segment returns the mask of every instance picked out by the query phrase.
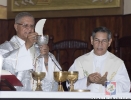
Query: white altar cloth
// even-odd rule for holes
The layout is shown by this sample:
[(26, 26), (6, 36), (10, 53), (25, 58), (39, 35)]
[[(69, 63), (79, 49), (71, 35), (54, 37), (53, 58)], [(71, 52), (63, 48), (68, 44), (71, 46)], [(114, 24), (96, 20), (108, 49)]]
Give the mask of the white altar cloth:
[(103, 99), (113, 98), (122, 99), (131, 99), (131, 93), (119, 93), (115, 95), (111, 95), (110, 97), (110, 95), (106, 95), (103, 93), (99, 93), (83, 92), (42, 92), (36, 91), (32, 92), (22, 91), (0, 91), (0, 98), (55, 98), (53, 99), (59, 98), (74, 99), (85, 99), (89, 98), (96, 99), (98, 98)]

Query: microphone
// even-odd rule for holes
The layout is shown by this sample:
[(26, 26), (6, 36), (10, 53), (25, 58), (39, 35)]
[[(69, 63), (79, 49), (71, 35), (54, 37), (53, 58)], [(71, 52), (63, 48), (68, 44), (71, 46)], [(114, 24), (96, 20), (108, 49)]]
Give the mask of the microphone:
[(58, 67), (58, 66), (50, 54), (48, 54), (51, 59), (60, 71), (62, 71), (62, 69)]

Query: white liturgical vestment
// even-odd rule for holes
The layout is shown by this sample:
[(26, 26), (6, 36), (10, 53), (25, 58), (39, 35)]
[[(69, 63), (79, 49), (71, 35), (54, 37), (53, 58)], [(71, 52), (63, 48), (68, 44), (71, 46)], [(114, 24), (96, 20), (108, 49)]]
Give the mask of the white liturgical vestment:
[[(28, 51), (25, 46), (25, 41), (24, 41), (15, 35), (15, 36), (12, 37), (10, 41), (7, 41), (0, 45), (0, 53), (3, 57), (4, 58), (3, 63), (2, 69), (5, 70), (6, 70), (17, 76), (18, 79), (22, 82), (23, 86), (24, 87), (18, 87), (17, 85), (16, 89), (19, 91), (30, 91), (35, 90), (36, 86), (36, 81), (33, 80), (32, 76), (31, 71), (35, 71), (46, 72), (46, 74), (45, 78), (41, 81), (42, 85), (43, 92), (44, 91), (57, 91), (58, 89), (58, 84), (54, 79), (53, 72), (56, 71), (60, 71), (61, 69), (60, 65), (59, 64), (56, 60), (54, 56), (54, 55), (49, 52), (48, 67), (48, 73), (45, 67), (44, 60), (44, 58), (40, 58), (36, 60), (36, 59), (40, 54), (40, 52), (38, 46), (36, 44), (32, 46)], [(34, 63), (36, 63), (36, 66), (34, 66)]]
[(102, 56), (98, 56), (94, 54), (94, 50), (92, 50), (92, 51), (88, 53), (77, 58), (72, 65), (69, 70), (70, 71), (78, 71), (79, 73), (79, 77), (75, 84), (74, 83), (74, 88), (77, 89), (88, 89), (92, 92), (105, 92), (105, 88), (104, 86), (100, 84), (92, 83), (88, 86), (87, 85), (87, 78), (89, 74), (96, 72), (100, 73), (102, 77), (105, 73), (106, 72), (108, 72), (107, 79), (107, 81), (115, 81), (116, 83), (116, 92), (118, 93), (125, 92), (129, 92), (130, 90), (130, 80), (125, 66), (123, 62), (120, 58), (117, 57), (113, 54), (108, 51), (103, 55)]

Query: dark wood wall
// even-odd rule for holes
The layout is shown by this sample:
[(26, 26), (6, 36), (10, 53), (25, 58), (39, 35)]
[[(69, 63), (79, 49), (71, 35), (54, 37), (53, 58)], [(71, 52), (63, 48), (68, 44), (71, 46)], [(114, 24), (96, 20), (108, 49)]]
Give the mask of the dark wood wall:
[[(89, 48), (91, 48), (90, 42), (90, 38), (92, 30), (96, 27), (101, 26), (105, 26), (111, 30), (112, 31), (112, 35), (115, 35), (113, 34), (118, 33), (121, 37), (123, 34), (123, 28), (124, 24), (123, 26), (124, 21), (123, 23), (124, 16), (97, 16), (95, 17), (80, 17), (64, 18), (59, 18), (51, 19), (47, 19), (47, 23), (46, 21), (44, 29), (47, 30), (48, 34), (50, 35), (54, 35), (54, 40), (55, 42), (60, 40), (67, 39), (80, 39), (88, 42), (89, 44)], [(112, 51), (113, 53), (113, 49), (111, 49)], [(130, 16), (131, 18), (131, 15), (129, 15)]]
[[(52, 18), (48, 18), (45, 24), (44, 29), (46, 34), (49, 34), (49, 36), (53, 35), (54, 37), (54, 42), (55, 42), (66, 39), (78, 39), (83, 40), (88, 42), (89, 46), (90, 50), (91, 49), (90, 38), (92, 30), (96, 27), (100, 26), (104, 26), (108, 28), (112, 31), (112, 34), (113, 42), (110, 48), (109, 49), (113, 54), (114, 52), (114, 34), (117, 33), (119, 34), (119, 37), (131, 35), (131, 15), (113, 15), (111, 16), (97, 16), (79, 17), (70, 17)], [(14, 19), (9, 19), (7, 20), (0, 20), (0, 44), (7, 40), (9, 40), (15, 33), (16, 35), (14, 28)], [(41, 18), (36, 18), (36, 22)]]

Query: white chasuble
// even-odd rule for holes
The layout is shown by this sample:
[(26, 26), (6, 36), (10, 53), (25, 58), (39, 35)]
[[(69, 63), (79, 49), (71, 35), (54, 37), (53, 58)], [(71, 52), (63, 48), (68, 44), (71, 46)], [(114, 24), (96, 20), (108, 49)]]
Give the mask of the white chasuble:
[[(93, 50), (91, 52), (81, 56), (77, 58), (72, 66), (69, 70), (72, 70), (72, 69), (73, 68), (74, 68), (73, 70), (76, 70), (74, 71), (79, 71), (79, 79), (84, 79), (84, 77), (86, 81), (88, 76), (88, 75), (95, 72), (99, 72), (101, 75), (102, 76), (106, 73), (104, 72), (108, 72), (107, 79), (107, 80), (112, 81), (115, 79), (115, 76), (119, 68), (123, 66), (122, 65), (123, 61), (118, 58), (112, 54), (107, 51), (105, 56), (106, 56), (100, 63), (96, 63), (95, 60)], [(99, 92), (103, 91), (104, 87), (105, 86), (101, 86), (103, 85), (92, 83), (94, 84), (92, 84), (86, 88), (91, 89), (91, 91), (95, 91)], [(97, 70), (98, 69), (100, 70)]]

